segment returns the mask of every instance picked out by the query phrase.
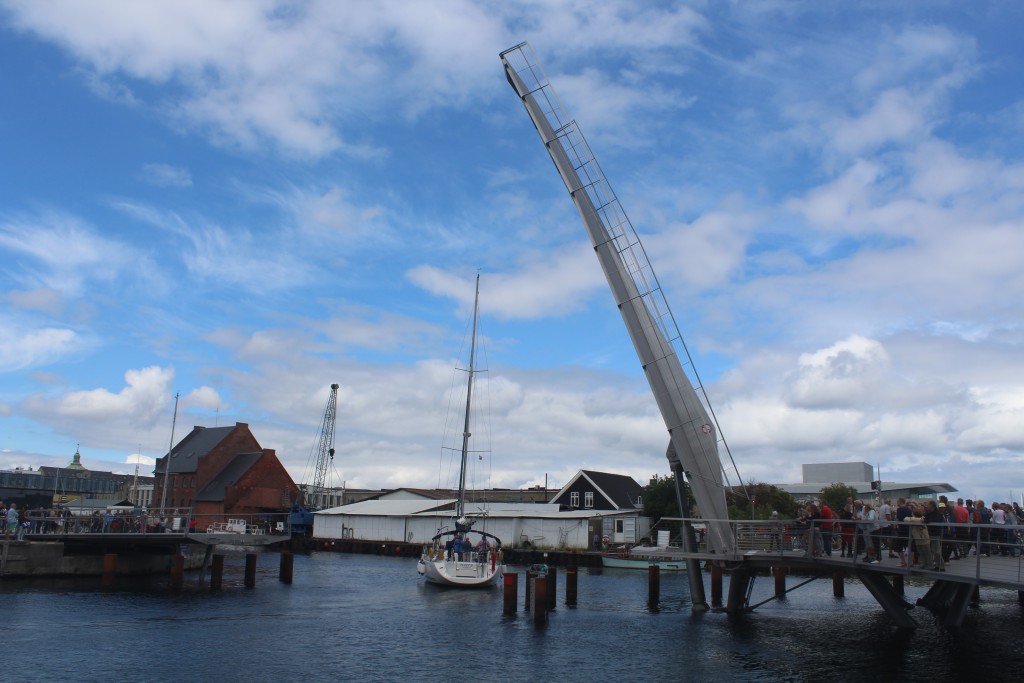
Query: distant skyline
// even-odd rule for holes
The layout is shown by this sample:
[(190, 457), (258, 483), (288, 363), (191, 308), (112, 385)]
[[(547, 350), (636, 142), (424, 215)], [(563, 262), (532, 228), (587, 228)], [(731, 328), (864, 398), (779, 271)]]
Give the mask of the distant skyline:
[(504, 74), (497, 53), (529, 40), (568, 111), (576, 118), (646, 247), (705, 385), (742, 476), (751, 482), (796, 483), (804, 463), (869, 462), (891, 481), (952, 483), (965, 497), (1019, 501), (1024, 453), (1024, 192), (1021, 22), (1024, 8), (1002, 3), (608, 2), (592, 8), (567, 0), (420, 3), (23, 1), (0, 0), (0, 150), (0, 468), (66, 465), (79, 445), (86, 468), (128, 473), (168, 451), (175, 392), (181, 392), (175, 443), (196, 426), (248, 423), (262, 446), (274, 449), (297, 483), (305, 481), (330, 383), (339, 383), (336, 481), (353, 487), (444, 486), (442, 446), (455, 366), (471, 312), (473, 276), (481, 272), (481, 325), (488, 369), (482, 388), (490, 441), (473, 487), (519, 487), (567, 481), (580, 468), (629, 474), (641, 482), (667, 472), (665, 428), (574, 207)]

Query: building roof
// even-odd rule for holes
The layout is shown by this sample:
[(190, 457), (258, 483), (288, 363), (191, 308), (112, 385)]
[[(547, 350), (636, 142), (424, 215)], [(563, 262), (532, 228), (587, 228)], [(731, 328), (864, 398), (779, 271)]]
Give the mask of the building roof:
[[(233, 431), (238, 425), (211, 428), (199, 426), (194, 427), (192, 432), (180, 441), (171, 452), (169, 473), (188, 473), (196, 471), (199, 459), (205, 456)], [(155, 468), (156, 474), (163, 474), (166, 466), (166, 456), (158, 459)]]
[[(316, 515), (382, 516), (387, 517), (434, 517), (451, 516), (456, 499), (438, 501), (416, 500), (366, 500), (313, 513)], [(543, 518), (582, 519), (626, 513), (636, 514), (636, 510), (631, 509), (622, 511), (598, 510), (561, 510), (559, 504), (509, 503), (480, 503), (480, 509), (469, 508), (467, 511), (472, 518), (483, 512), (488, 518)]]
[(636, 502), (638, 497), (642, 496), (644, 488), (630, 476), (626, 475), (587, 470), (581, 470), (573, 476), (551, 500), (559, 500), (581, 478), (585, 479), (617, 509), (637, 509)]
[[(918, 495), (936, 495), (942, 493), (956, 492), (956, 488), (947, 483), (917, 483), (881, 482), (880, 494), (887, 495), (903, 494), (907, 492)], [(806, 483), (780, 484), (778, 488), (795, 496), (815, 496), (820, 494), (821, 490), (834, 484), (834, 482), (820, 483)], [(858, 496), (865, 496), (870, 497), (880, 492), (871, 488), (871, 482), (841, 482), (856, 489)]]
[(245, 453), (236, 455), (230, 462), (195, 495), (193, 501), (214, 502), (220, 502), (224, 500), (225, 489), (237, 481), (264, 455), (261, 451), (256, 453)]

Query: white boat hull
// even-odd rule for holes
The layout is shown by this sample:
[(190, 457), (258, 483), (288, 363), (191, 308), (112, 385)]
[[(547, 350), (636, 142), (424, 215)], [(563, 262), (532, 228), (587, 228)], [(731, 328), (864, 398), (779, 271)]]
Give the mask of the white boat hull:
[(474, 561), (466, 562), (454, 560), (433, 560), (426, 558), (421, 558), (418, 563), (417, 570), (429, 582), (441, 585), (460, 587), (483, 587), (493, 585), (503, 575), (504, 566), (497, 563), (492, 570), (491, 564)]

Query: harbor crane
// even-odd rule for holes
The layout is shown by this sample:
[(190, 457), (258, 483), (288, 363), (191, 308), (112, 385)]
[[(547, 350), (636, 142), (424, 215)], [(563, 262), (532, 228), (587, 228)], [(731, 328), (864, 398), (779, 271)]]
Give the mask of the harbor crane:
[(293, 535), (310, 535), (313, 527), (313, 512), (324, 508), (327, 499), (328, 489), (326, 485), (328, 469), (332, 466), (335, 451), (334, 444), (336, 427), (337, 399), (339, 384), (335, 383), (330, 386), (330, 393), (322, 417), (318, 441), (310, 460), (313, 464), (312, 474), (300, 488), (303, 490), (302, 499), (295, 502), (291, 509), (291, 529)]

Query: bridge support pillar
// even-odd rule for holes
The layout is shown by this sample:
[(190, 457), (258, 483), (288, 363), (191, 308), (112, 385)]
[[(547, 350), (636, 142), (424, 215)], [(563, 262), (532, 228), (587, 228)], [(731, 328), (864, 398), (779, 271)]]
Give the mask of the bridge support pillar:
[(537, 628), (542, 628), (547, 625), (548, 619), (548, 615), (547, 606), (548, 602), (547, 593), (547, 581), (546, 576), (538, 575), (533, 577), (532, 581), (533, 585), (533, 609), (532, 613), (534, 626)]
[(547, 590), (547, 610), (553, 612), (556, 608), (557, 584), (558, 568), (547, 564), (546, 586)]
[(575, 606), (577, 602), (577, 588), (578, 566), (568, 566), (566, 572), (565, 603), (568, 606)]
[(899, 627), (913, 629), (917, 627), (916, 622), (906, 613), (907, 605), (896, 592), (893, 587), (881, 573), (868, 571), (857, 572), (857, 577), (875, 598), (886, 613)]
[[(721, 606), (723, 593), (723, 572), (722, 567), (713, 563), (711, 565), (711, 595), (712, 605), (716, 607)], [(688, 573), (692, 573), (691, 569), (688, 564), (687, 569)]]
[(845, 573), (841, 571), (837, 571), (832, 574), (833, 593), (834, 597), (845, 597)]
[(113, 585), (116, 568), (117, 553), (106, 553), (103, 557), (103, 566), (101, 582), (102, 588), (107, 589), (111, 588)]
[(181, 589), (184, 579), (184, 556), (175, 553), (172, 558), (172, 562), (170, 572), (170, 587), (175, 590)]
[(774, 578), (774, 587), (776, 599), (785, 599), (786, 591), (786, 571), (785, 567), (779, 566), (774, 566), (772, 570)]
[(745, 611), (748, 597), (753, 582), (754, 576), (747, 566), (742, 566), (730, 573), (730, 582), (728, 598), (726, 606), (726, 612), (733, 614), (737, 614)]
[(212, 560), (211, 577), (210, 586), (212, 590), (220, 590), (222, 586), (222, 582), (224, 567), (224, 555), (218, 554), (213, 556)]
[(245, 573), (244, 584), (246, 588), (254, 588), (256, 581), (256, 564), (257, 556), (253, 553), (248, 553), (245, 557)]
[(648, 607), (652, 609), (656, 609), (660, 599), (660, 567), (654, 563), (648, 566)]
[(293, 580), (293, 571), (294, 555), (289, 551), (284, 550), (280, 554), (279, 577), (280, 581), (287, 584), (291, 584)]
[(943, 621), (944, 626), (951, 627), (961, 627), (968, 608), (973, 600), (975, 590), (975, 586), (968, 584), (957, 584), (953, 598), (950, 603)]
[(503, 576), (503, 615), (510, 616), (515, 614), (517, 610), (518, 573), (505, 573)]

